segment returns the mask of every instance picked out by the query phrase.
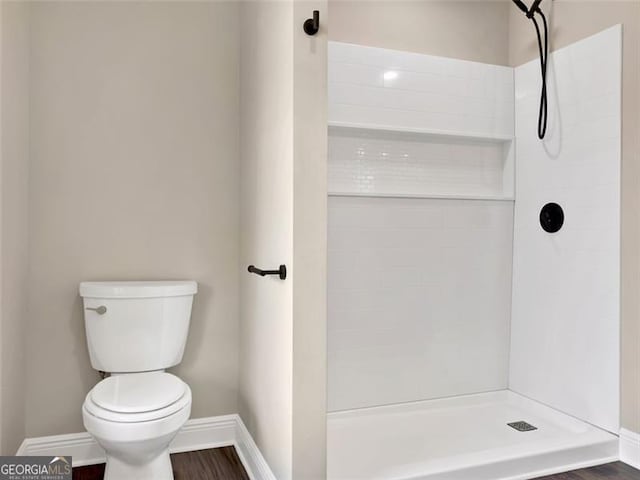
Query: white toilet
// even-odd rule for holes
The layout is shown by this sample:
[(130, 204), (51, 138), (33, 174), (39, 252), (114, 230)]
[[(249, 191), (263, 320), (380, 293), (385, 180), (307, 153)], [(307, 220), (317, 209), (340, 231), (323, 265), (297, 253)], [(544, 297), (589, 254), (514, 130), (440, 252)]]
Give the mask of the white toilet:
[(159, 282), (84, 282), (80, 284), (79, 292), (83, 298), (86, 333), (91, 363), (96, 370), (111, 373), (109, 377), (101, 381), (87, 394), (82, 411), (85, 428), (106, 451), (105, 480), (121, 480), (140, 479), (169, 480), (173, 478), (168, 448), (170, 443), (189, 417), (191, 408), (191, 390), (185, 382), (163, 370), (181, 362), (188, 333), (193, 297), (197, 291), (197, 284), (191, 281)]

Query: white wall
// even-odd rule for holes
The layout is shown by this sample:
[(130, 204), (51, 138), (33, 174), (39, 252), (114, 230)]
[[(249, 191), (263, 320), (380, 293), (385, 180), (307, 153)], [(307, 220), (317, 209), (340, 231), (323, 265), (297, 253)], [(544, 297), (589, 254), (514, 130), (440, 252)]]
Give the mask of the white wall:
[[(537, 140), (536, 129), (539, 95), (539, 65), (536, 60), (516, 68), (516, 111), (517, 161), (514, 239), (514, 269), (510, 388), (529, 397), (616, 433), (619, 425), (620, 325), (620, 228), (621, 28), (613, 28), (555, 52), (550, 56), (549, 89), (549, 126), (544, 142)], [(538, 219), (540, 208), (548, 202), (558, 202), (565, 210), (565, 226), (558, 232), (550, 235), (541, 229)]]
[(293, 58), (292, 37), (293, 7), (291, 2), (243, 2), (241, 9), (241, 196), (242, 206), (241, 215), (242, 243), (240, 268), (243, 272), (241, 277), (240, 414), (276, 477), (283, 480), (292, 478), (292, 359), (293, 339), (292, 280), (282, 281), (275, 277), (263, 278), (245, 273), (247, 265), (252, 264), (265, 269), (277, 268), (280, 263), (292, 268), (293, 248)]
[(238, 380), (239, 175), (238, 6), (228, 2), (97, 2), (31, 2), (31, 155), (29, 195), (30, 260), (27, 358), (27, 437), (83, 431), (80, 408), (87, 392), (100, 379), (89, 363), (78, 284), (81, 280), (156, 279), (187, 278), (199, 283), (184, 360), (174, 371), (191, 385), (194, 418), (236, 412)]
[[(502, 389), (507, 386), (510, 316), (513, 201), (513, 70), (506, 67), (334, 42), (330, 43), (329, 98), (329, 195), (329, 410), (339, 410)], [(383, 78), (392, 70), (396, 78)]]
[[(551, 23), (558, 28), (551, 28), (551, 49), (560, 48), (617, 24), (623, 24), (622, 121), (622, 170), (624, 174), (621, 179), (621, 419), (623, 427), (640, 433), (640, 297), (637, 293), (640, 288), (640, 216), (636, 214), (640, 200), (640, 109), (640, 2), (635, 1), (597, 0), (586, 2), (578, 2), (571, 0), (544, 0), (541, 7), (551, 15)], [(509, 17), (509, 54), (510, 64), (516, 66), (537, 57), (537, 45), (532, 39), (531, 23), (517, 9), (511, 8)]]
[[(242, 214), (241, 293), (241, 342), (240, 413), (255, 440), (278, 479), (325, 479), (326, 459), (326, 373), (326, 133), (326, 2), (245, 2), (242, 6), (241, 52)], [(286, 263), (289, 277), (284, 281), (274, 277), (259, 277), (245, 272), (248, 264), (270, 269)], [(311, 39), (302, 30), (302, 24), (314, 9), (320, 9), (323, 31)]]

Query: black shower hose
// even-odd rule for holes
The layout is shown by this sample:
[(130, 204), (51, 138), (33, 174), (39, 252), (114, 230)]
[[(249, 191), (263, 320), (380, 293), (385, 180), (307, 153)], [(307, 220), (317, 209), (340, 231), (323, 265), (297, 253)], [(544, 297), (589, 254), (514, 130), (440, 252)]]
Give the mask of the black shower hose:
[(538, 23), (533, 13), (530, 17), (536, 29), (540, 59), (542, 81), (538, 121), (538, 138), (542, 140), (545, 136), (547, 127), (547, 86), (546, 82), (547, 72), (548, 40), (548, 28), (546, 18), (541, 10), (537, 9), (535, 13), (538, 13), (542, 18), (544, 33), (544, 43), (541, 35), (541, 31)]

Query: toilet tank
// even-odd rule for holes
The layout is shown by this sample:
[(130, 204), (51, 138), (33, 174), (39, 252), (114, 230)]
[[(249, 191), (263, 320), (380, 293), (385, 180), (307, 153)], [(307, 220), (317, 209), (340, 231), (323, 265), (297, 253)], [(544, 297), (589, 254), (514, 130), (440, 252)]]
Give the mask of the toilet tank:
[(141, 281), (139, 282), (81, 282), (79, 289), (83, 302), (86, 335), (91, 364), (94, 369), (113, 373), (125, 373), (162, 370), (180, 363), (184, 352), (190, 321), (193, 297), (197, 291), (197, 283), (192, 281)]

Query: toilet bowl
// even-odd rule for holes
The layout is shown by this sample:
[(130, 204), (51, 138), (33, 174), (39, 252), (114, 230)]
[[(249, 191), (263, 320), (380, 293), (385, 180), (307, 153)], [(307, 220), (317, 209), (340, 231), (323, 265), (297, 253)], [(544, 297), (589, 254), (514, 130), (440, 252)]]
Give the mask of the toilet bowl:
[(173, 479), (168, 447), (170, 443), (189, 417), (191, 408), (191, 392), (188, 386), (176, 376), (163, 372), (147, 372), (113, 376), (101, 381), (87, 394), (82, 411), (85, 428), (105, 450), (106, 456), (105, 480), (144, 480), (148, 479), (169, 480)]
[(164, 370), (180, 363), (183, 357), (190, 321), (193, 298), (197, 291), (197, 283), (192, 281), (154, 281), (128, 282), (82, 282), (78, 291), (83, 298), (86, 336), (91, 364), (96, 370), (111, 373), (109, 377), (96, 384), (87, 395), (82, 407), (82, 414), (85, 428), (106, 451), (105, 480), (173, 480), (173, 474), (168, 450), (170, 443), (189, 417), (191, 409), (191, 390), (185, 382)]

